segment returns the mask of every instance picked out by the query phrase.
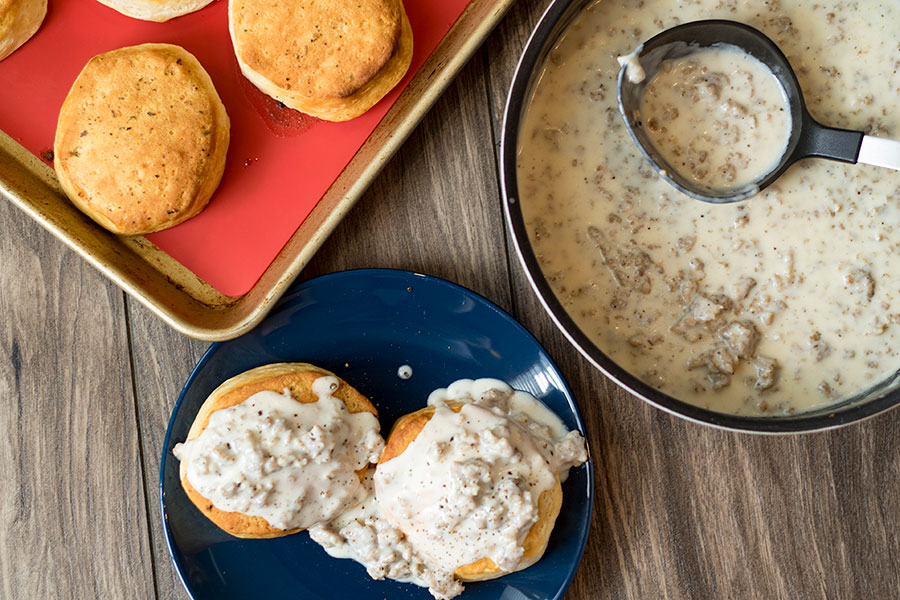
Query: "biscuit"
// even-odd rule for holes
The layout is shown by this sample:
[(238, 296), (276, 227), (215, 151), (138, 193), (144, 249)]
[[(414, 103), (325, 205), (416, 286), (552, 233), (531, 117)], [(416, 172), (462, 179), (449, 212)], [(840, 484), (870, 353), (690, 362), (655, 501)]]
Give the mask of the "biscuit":
[(47, 10), (47, 0), (0, 0), (0, 61), (5, 58), (22, 45), (34, 35), (40, 27), (45, 17)]
[(142, 20), (158, 22), (162, 22), (199, 10), (209, 4), (213, 0), (97, 0), (101, 3), (127, 16)]
[[(538, 499), (538, 518), (526, 535), (523, 544), (524, 554), (515, 570), (521, 570), (537, 562), (545, 552), (549, 539), (562, 505), (562, 490), (558, 475), (553, 487), (541, 493)], [(379, 461), (382, 464), (403, 453), (407, 447), (419, 434), (431, 418), (435, 410), (432, 405), (403, 416), (397, 420), (391, 431)], [(478, 581), (496, 578), (509, 573), (500, 569), (491, 558), (483, 558), (474, 562), (458, 567), (453, 574), (462, 581)], [(457, 402), (448, 402), (447, 404), (454, 412), (459, 412), (465, 404)]]
[(413, 33), (401, 0), (298, 0), (286, 3), (275, 0), (229, 0), (229, 27), (236, 57), (244, 75), (263, 92), (290, 107), (315, 117), (331, 121), (345, 121), (364, 114), (401, 81), (410, 65), (413, 49)]
[(172, 227), (198, 214), (206, 205), (220, 182), (224, 169), (230, 133), (230, 120), (209, 76), (194, 56), (179, 46), (164, 44), (144, 44), (116, 50), (92, 57), (78, 77), (61, 107), (54, 144), (54, 163), (61, 186), (73, 203), (100, 225), (117, 234), (130, 235), (144, 234)]
[[(201, 407), (193, 422), (186, 439), (195, 440), (205, 429), (213, 412), (239, 404), (254, 394), (263, 391), (282, 392), (287, 389), (295, 401), (302, 403), (313, 403), (318, 401), (318, 397), (312, 390), (313, 381), (323, 376), (335, 376), (331, 372), (307, 363), (274, 363), (249, 370), (225, 381), (210, 394)], [(270, 538), (296, 533), (302, 529), (283, 530), (273, 527), (261, 517), (220, 510), (200, 494), (187, 480), (187, 461), (181, 461), (179, 471), (181, 484), (188, 497), (203, 514), (224, 531), (241, 538)], [(377, 411), (368, 399), (339, 377), (340, 386), (332, 395), (343, 401), (349, 413), (369, 412), (377, 417)], [(361, 478), (365, 472), (365, 467), (360, 473)]]

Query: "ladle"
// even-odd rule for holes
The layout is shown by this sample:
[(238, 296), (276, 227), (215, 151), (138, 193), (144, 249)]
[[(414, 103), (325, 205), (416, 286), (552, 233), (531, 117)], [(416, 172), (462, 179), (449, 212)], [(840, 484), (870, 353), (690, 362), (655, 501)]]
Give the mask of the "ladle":
[[(632, 81), (627, 72), (636, 65), (625, 60), (619, 72), (617, 85), (619, 108), (631, 135), (644, 155), (662, 176), (681, 192), (700, 200), (713, 203), (732, 203), (751, 197), (771, 184), (795, 162), (808, 157), (820, 157), (848, 163), (862, 163), (900, 170), (900, 141), (874, 137), (861, 132), (827, 127), (814, 120), (808, 113), (797, 78), (787, 59), (775, 43), (761, 32), (745, 24), (727, 20), (703, 20), (680, 25), (664, 31), (648, 40), (631, 55), (645, 72), (641, 81)], [(663, 158), (650, 139), (641, 118), (640, 109), (644, 88), (656, 75), (663, 62), (684, 57), (699, 49), (718, 45), (733, 45), (752, 56), (769, 68), (783, 89), (790, 111), (790, 133), (786, 149), (774, 168), (761, 178), (736, 188), (712, 188), (683, 175)]]

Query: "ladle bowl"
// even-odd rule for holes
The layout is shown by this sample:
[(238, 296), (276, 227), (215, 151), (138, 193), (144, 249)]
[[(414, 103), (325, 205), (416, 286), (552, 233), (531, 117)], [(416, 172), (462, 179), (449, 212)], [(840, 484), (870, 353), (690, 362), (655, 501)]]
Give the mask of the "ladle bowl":
[[(819, 157), (849, 163), (863, 163), (900, 170), (900, 142), (866, 135), (862, 132), (829, 127), (821, 124), (812, 118), (806, 108), (799, 82), (788, 60), (776, 44), (762, 32), (742, 23), (726, 20), (703, 20), (683, 24), (664, 31), (648, 40), (632, 54), (645, 73), (637, 82), (628, 77), (629, 63), (625, 62), (619, 72), (617, 82), (618, 104), (628, 130), (643, 154), (653, 165), (660, 175), (680, 191), (694, 198), (711, 203), (730, 203), (747, 199), (773, 183), (795, 162), (810, 157)], [(760, 61), (770, 70), (783, 90), (790, 112), (790, 131), (787, 145), (780, 159), (772, 161), (775, 166), (763, 176), (742, 186), (729, 188), (711, 187), (684, 175), (666, 160), (653, 143), (644, 126), (640, 110), (644, 90), (656, 75), (664, 61), (682, 58), (700, 49), (722, 45), (734, 46)]]

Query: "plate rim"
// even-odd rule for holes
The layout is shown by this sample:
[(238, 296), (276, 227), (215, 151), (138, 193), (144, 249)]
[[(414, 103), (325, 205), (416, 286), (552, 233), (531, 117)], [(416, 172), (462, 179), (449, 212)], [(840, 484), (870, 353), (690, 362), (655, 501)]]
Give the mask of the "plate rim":
[(357, 268), (328, 273), (294, 283), (286, 291), (264, 320), (255, 328), (236, 338), (214, 342), (205, 350), (192, 369), (181, 389), (171, 411), (162, 445), (162, 454), (160, 459), (158, 491), (159, 507), (167, 553), (184, 590), (192, 600), (206, 600), (197, 596), (184, 576), (185, 566), (176, 551), (176, 545), (168, 522), (165, 491), (165, 475), (172, 430), (186, 394), (205, 366), (222, 347), (235, 343), (247, 336), (253, 335), (266, 320), (277, 315), (287, 305), (306, 287), (327, 284), (332, 280), (350, 278), (386, 276), (425, 281), (432, 285), (445, 286), (482, 304), (502, 320), (534, 343), (551, 367), (559, 376), (560, 389), (570, 408), (577, 428), (585, 437), (588, 450), (588, 459), (585, 463), (586, 522), (581, 531), (577, 547), (577, 560), (569, 564), (561, 586), (549, 600), (560, 600), (569, 588), (582, 561), (593, 521), (595, 483), (594, 478), (593, 460), (585, 422), (578, 403), (557, 363), (536, 337), (520, 322), (497, 304), (473, 290), (447, 279), (417, 271), (392, 268)]

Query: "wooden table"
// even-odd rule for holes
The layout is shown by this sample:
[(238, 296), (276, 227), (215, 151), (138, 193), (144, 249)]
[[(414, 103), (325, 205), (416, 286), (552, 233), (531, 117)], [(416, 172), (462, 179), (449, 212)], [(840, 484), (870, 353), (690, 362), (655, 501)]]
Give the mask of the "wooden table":
[[(592, 368), (564, 339), (541, 308), (514, 255), (503, 223), (496, 160), (502, 109), (518, 55), (548, 0), (519, 1), (300, 277), (359, 267), (395, 267), (430, 273), (465, 285), (505, 308), (534, 333), (560, 365), (585, 414), (596, 471), (594, 518), (587, 550), (567, 598), (815, 598), (900, 599), (900, 409), (837, 431), (790, 437), (765, 437), (721, 432), (669, 416), (628, 395)], [(161, 446), (171, 409), (190, 371), (208, 345), (178, 335), (6, 201), (0, 204), (0, 515), (0, 599), (63, 598), (187, 598), (168, 557), (161, 527), (157, 490)]]

